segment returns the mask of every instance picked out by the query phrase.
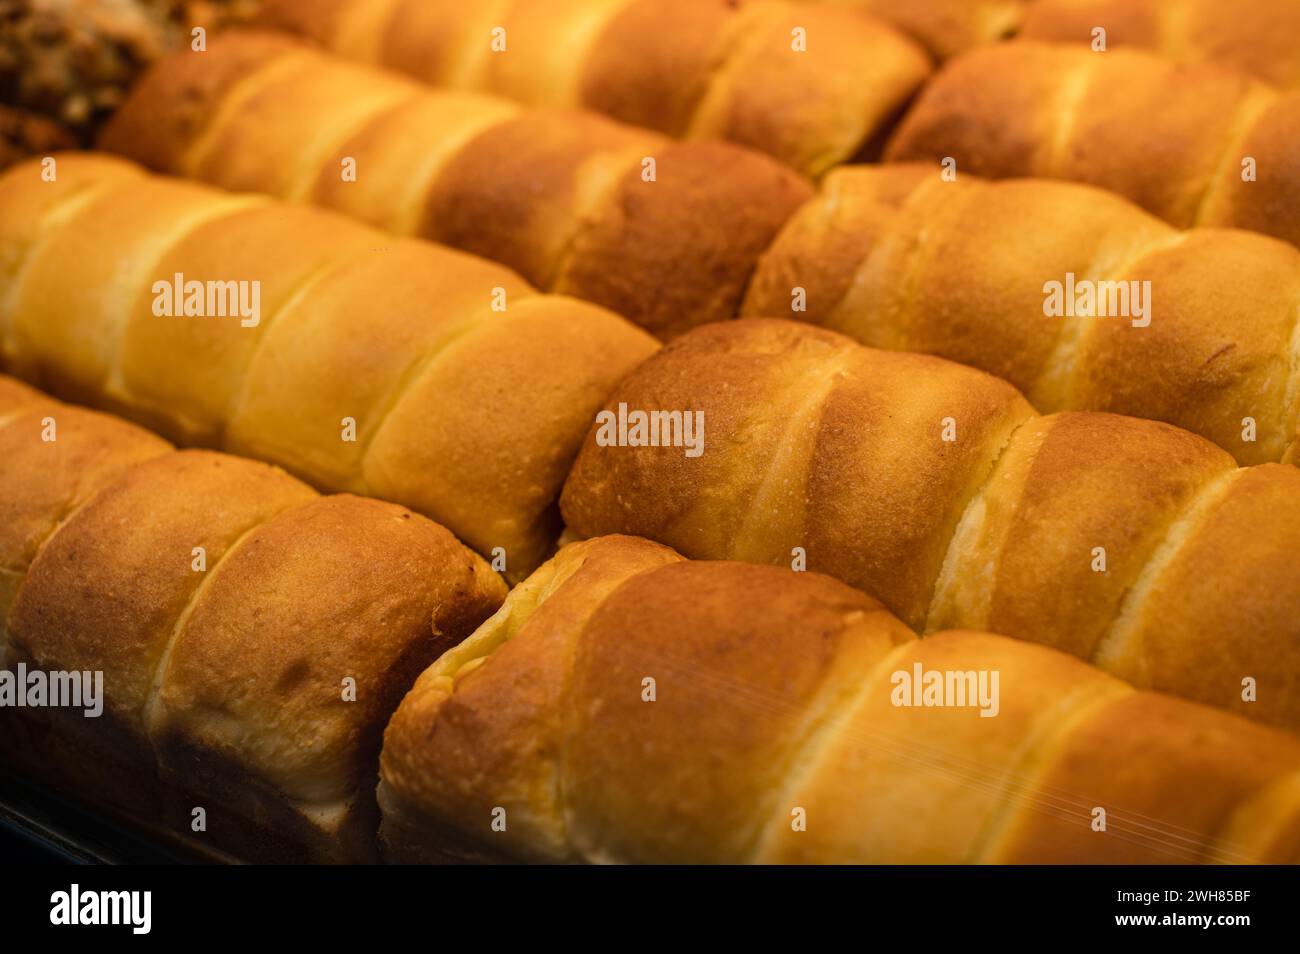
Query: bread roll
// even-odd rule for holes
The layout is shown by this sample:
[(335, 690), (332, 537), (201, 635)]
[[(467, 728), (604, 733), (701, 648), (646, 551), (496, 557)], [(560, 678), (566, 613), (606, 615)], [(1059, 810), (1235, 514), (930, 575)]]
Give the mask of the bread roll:
[[(348, 109), (383, 101), (394, 80), (320, 57), (267, 35), (229, 36), (203, 54), (185, 53), (161, 65), (123, 109), (107, 142), (166, 171), (328, 204), (398, 233), (419, 227), (424, 235), (509, 263), (535, 284), (607, 305), (664, 338), (740, 313), (765, 317), (789, 315), (827, 325), (869, 345), (939, 354), (1008, 378), (1041, 410), (1104, 410), (1167, 421), (1209, 437), (1245, 464), (1283, 460), (1295, 441), (1300, 398), (1291, 359), (1300, 254), (1282, 243), (1205, 228), (1183, 236), (1127, 203), (1088, 188), (1044, 181), (978, 186), (964, 169), (955, 182), (940, 181), (938, 166), (849, 166), (829, 173), (815, 197), (758, 157), (720, 144), (649, 145), (652, 136), (589, 115), (532, 113), (499, 122), (467, 142), (456, 129), (485, 120), (454, 94), (412, 93), (420, 105), (378, 113), (325, 158), (314, 143)], [(1075, 317), (1074, 279), (1103, 288), (1100, 306), (1123, 302), (1121, 316)], [(1071, 307), (1066, 316), (1044, 315), (1046, 283), (1059, 284)], [(356, 182), (340, 181), (338, 155), (354, 156), (368, 173)], [(653, 184), (641, 181), (639, 161), (654, 152), (662, 175)], [(157, 122), (157, 117), (210, 113), (215, 120)], [(273, 141), (272, 160), (254, 142)]]
[(958, 171), (993, 178), (1032, 176), (1077, 180), (1116, 192), (1182, 229), (1195, 225), (1244, 228), (1300, 245), (1300, 161), (1293, 146), (1300, 129), (1300, 93), (1284, 93), (1233, 71), (1208, 65), (1179, 66), (1130, 47), (1095, 54), (1089, 47), (1024, 41), (980, 48), (949, 62), (928, 85), (894, 133), (885, 154), (889, 161), (954, 159)]
[(87, 717), (81, 708), (6, 708), (0, 740), (7, 759), (50, 783), (188, 840), (251, 860), (365, 860), (374, 856), (377, 819), (373, 793), (382, 729), (418, 672), (490, 614), (506, 594), (501, 579), (443, 528), (399, 506), (346, 495), (323, 497), (277, 468), (207, 450), (172, 451), (163, 441), (115, 418), (51, 401), (0, 377), (0, 495), (7, 519), (0, 547), (5, 573), (4, 667), (12, 672), (99, 673), (102, 715)]
[(1039, 417), (1009, 384), (971, 369), (922, 355), (870, 350), (832, 332), (793, 322), (756, 320), (708, 326), (674, 342), (627, 377), (605, 403), (611, 415), (668, 411), (703, 416), (691, 447), (668, 436), (593, 426), (561, 496), (563, 516), (578, 537), (625, 532), (657, 540), (692, 558), (740, 560), (820, 570), (871, 593), (916, 630), (979, 629), (1038, 642), (1076, 654), (1140, 688), (1157, 689), (1295, 730), (1300, 723), (1300, 577), (1292, 569), (1300, 546), (1300, 470), (1275, 463), (1238, 469), (1229, 455), (1204, 439), (1165, 424), (1103, 413), (1071, 412)]
[(878, 146), (885, 130), (930, 71), (927, 56), (917, 45), (882, 21), (824, 5), (718, 0), (503, 0), (469, 3), (447, 0), (263, 0), (261, 23), (307, 36), (343, 56), (396, 69), (433, 85), (495, 93), (534, 107), (585, 108), (685, 139), (722, 139), (758, 149), (812, 176)]
[(1200, 228), (1180, 233), (1127, 202), (1092, 187), (1045, 180), (983, 181), (965, 173), (946, 180), (937, 165), (893, 164), (843, 168), (826, 177), (817, 198), (796, 213), (760, 261), (742, 311), (755, 316), (785, 315), (831, 328), (870, 346), (935, 354), (991, 372), (1016, 385), (1039, 411), (1100, 410), (1166, 421), (1208, 437), (1244, 464), (1295, 460), (1300, 424), (1300, 341), (1296, 336), (1295, 304), (1300, 298), (1300, 252), (1286, 243), (1242, 231)]
[(1278, 87), (1293, 88), (1300, 86), (1300, 6), (1292, 0), (1255, 0), (1240, 16), (1217, 0), (1034, 0), (1020, 35), (1029, 39), (1092, 44), (1095, 29), (1104, 28), (1107, 50), (1132, 46), (1150, 49), (1179, 63), (1213, 62), (1248, 72)]
[[(380, 793), (385, 851), (392, 860), (469, 859), (668, 863), (1098, 863), (1293, 862), (1300, 858), (1300, 744), (1293, 736), (1155, 693), (1143, 692), (1059, 652), (985, 633), (952, 631), (918, 640), (872, 598), (820, 574), (736, 563), (683, 561), (672, 551), (635, 538), (605, 537), (570, 545), (512, 593), (496, 616), (425, 672), (399, 707), (385, 735)], [(921, 695), (904, 689), (919, 670), (924, 684), (934, 675), (973, 694)]]
[(1018, 32), (1027, 14), (1045, 0), (889, 0), (815, 0), (856, 10), (885, 19), (919, 41), (936, 57), (941, 60), (957, 55), (969, 49), (1002, 40)]
[(758, 153), (721, 143), (675, 143), (657, 134), (621, 125), (598, 115), (570, 110), (524, 111), (510, 102), (476, 94), (430, 90), (392, 74), (353, 65), (273, 33), (233, 33), (215, 39), (204, 53), (182, 52), (162, 61), (140, 82), (105, 132), (102, 144), (162, 172), (336, 209), (391, 232), (428, 238), (507, 264), (539, 289), (576, 296), (611, 308), (660, 337), (670, 337), (701, 323), (733, 317), (759, 254), (811, 189), (801, 177)]
[[(220, 448), (277, 463), (318, 487), (391, 499), (441, 522), (479, 552), (503, 559), (506, 572), (522, 576), (544, 558), (559, 530), (554, 501), (593, 412), (621, 375), (656, 349), (652, 338), (607, 311), (566, 298), (540, 295), (508, 269), (416, 240), (395, 239), (332, 214), (146, 175), (137, 168), (93, 153), (56, 156), (57, 179), (45, 182), (37, 162), (17, 166), (0, 178), (0, 262), (0, 352), (8, 369), (64, 397), (122, 413), (184, 444)], [(188, 282), (204, 294), (191, 302)]]

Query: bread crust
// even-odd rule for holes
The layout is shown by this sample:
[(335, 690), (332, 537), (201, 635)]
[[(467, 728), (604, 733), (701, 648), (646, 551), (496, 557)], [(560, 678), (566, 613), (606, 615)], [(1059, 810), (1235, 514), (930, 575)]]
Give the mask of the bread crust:
[[(674, 342), (626, 378), (605, 406), (702, 412), (705, 423), (705, 451), (689, 459), (680, 447), (599, 447), (591, 432), (560, 498), (566, 523), (581, 534), (631, 533), (666, 542), (690, 557), (739, 559), (788, 565), (803, 548), (809, 569), (827, 569), (878, 596), (912, 626), (921, 626), (948, 542), (967, 501), (982, 484), (1008, 436), (1033, 413), (1015, 389), (987, 375), (926, 356), (864, 350), (838, 334), (791, 322), (759, 320), (706, 326)], [(942, 441), (943, 418), (960, 422), (961, 440)], [(913, 387), (918, 378), (928, 381), (924, 390)]]
[[(0, 488), (8, 518), (0, 544), (6, 583), (4, 665), (53, 672), (100, 673), (102, 716), (57, 706), (13, 710), (0, 724), (0, 750), (6, 762), (49, 784), (246, 860), (373, 860), (379, 813), (373, 795), (382, 727), (418, 673), (442, 652), (470, 633), (506, 596), (502, 579), (443, 528), (397, 505), (348, 496), (323, 497), (276, 467), (208, 451), (173, 451), (163, 440), (104, 414), (68, 407), (0, 376)], [(56, 440), (41, 439), (50, 418), (58, 428)], [(207, 827), (194, 828), (196, 807), (207, 812)]]
[[(203, 96), (215, 100), (186, 142), (163, 155), (143, 137), (185, 137), (179, 124), (153, 124), (154, 113), (175, 111), (187, 96), (195, 55), (182, 52), (159, 63), (104, 139), (107, 147), (139, 156), (156, 170), (197, 178), (223, 187), (321, 203), (398, 234), (423, 236), (501, 262), (542, 290), (573, 295), (612, 308), (659, 337), (669, 337), (702, 323), (733, 317), (758, 257), (790, 214), (813, 193), (797, 172), (756, 152), (717, 142), (675, 143), (658, 134), (573, 108), (522, 111), (511, 102), (476, 94), (422, 89), (401, 77), (339, 61), (283, 38), (266, 43), (262, 34), (233, 32), (212, 40), (221, 63), (256, 59), (262, 66), (248, 75), (233, 68), (202, 76)], [(554, 10), (541, 4), (531, 16), (553, 16)]]
[(679, 138), (726, 140), (752, 147), (814, 177), (863, 153), (879, 139), (930, 72), (929, 58), (921, 47), (883, 21), (849, 11), (766, 0), (736, 4), (721, 0), (586, 0), (557, 5), (549, 0), (498, 0), (469, 4), (443, 0), (334, 1), (315, 19), (300, 0), (277, 0), (266, 5), (263, 22), (316, 40), (335, 53), (409, 74), (433, 85), (494, 93), (534, 107), (589, 109)]
[[(1005, 382), (927, 356), (868, 350), (833, 332), (791, 322), (759, 320), (707, 326), (680, 338), (624, 379), (605, 406), (704, 413), (704, 453), (692, 459), (678, 446), (612, 446), (591, 432), (560, 497), (564, 519), (578, 537), (631, 532), (660, 541), (695, 559), (737, 559), (777, 565), (806, 565), (866, 590), (913, 628), (984, 627), (1074, 652), (1129, 681), (1296, 729), (1294, 681), (1300, 678), (1294, 564), (1300, 471), (1277, 463), (1237, 469), (1226, 453), (1199, 437), (1158, 422), (1083, 411), (1039, 418)], [(1241, 699), (1247, 677), (1272, 688), (1250, 703)]]
[[(558, 293), (570, 294), (637, 318), (637, 323), (661, 340), (670, 340), (702, 324), (734, 318), (761, 252), (768, 246), (790, 214), (813, 194), (805, 180), (755, 154), (714, 143), (666, 144), (653, 152), (657, 179), (647, 183), (639, 160), (621, 174), (597, 216), (576, 238), (553, 287)], [(647, 289), (655, 290), (647, 301)]]
[[(1197, 224), (1249, 228), (1300, 246), (1300, 228), (1295, 206), (1297, 158), (1283, 146), (1296, 126), (1300, 100), (1236, 72), (1209, 65), (1178, 66), (1131, 47), (1098, 54), (1074, 45), (1023, 41), (975, 50), (947, 63), (926, 88), (893, 135), (884, 155), (890, 161), (955, 159), (958, 169), (989, 178), (1036, 176), (1076, 180), (1115, 191), (1181, 229)], [(1245, 158), (1256, 158), (1257, 177), (1243, 181)]]
[(829, 0), (829, 1), (883, 18), (919, 41), (939, 60), (947, 59), (970, 49), (1010, 38), (1019, 32), (1024, 19), (1042, 0), (910, 0), (904, 4), (892, 0)]
[[(0, 311), (11, 369), (62, 394), (130, 417), (181, 442), (216, 447), (270, 460), (317, 486), (398, 500), (445, 524), (484, 555), (502, 549), (510, 574), (525, 575), (544, 558), (559, 531), (554, 501), (598, 404), (624, 373), (656, 349), (654, 338), (606, 310), (562, 296), (541, 296), (510, 269), (429, 243), (391, 238), (338, 216), (154, 177), (118, 179), (115, 164), (106, 164), (106, 184), (71, 211), (18, 201), (15, 208), (34, 217), (12, 232), (41, 237), (19, 261), (18, 277)], [(258, 283), (259, 314), (159, 314), (157, 282), (170, 289), (178, 274), (186, 282)], [(42, 190), (33, 162), (0, 178), (3, 193)], [(92, 180), (99, 160), (71, 154), (58, 158), (68, 174)]]
[(158, 170), (184, 167), (191, 153), (217, 117), (228, 89), (242, 82), (255, 85), (269, 66), (288, 63), (302, 47), (291, 39), (268, 31), (240, 31), (239, 43), (215, 42), (200, 55), (172, 57), (168, 71), (146, 71), (104, 128), (99, 141), (104, 149), (130, 154), (147, 167)]
[[(762, 256), (741, 311), (746, 316), (789, 315), (845, 333), (868, 346), (935, 354), (995, 374), (1019, 388), (1039, 411), (1098, 410), (1165, 421), (1208, 437), (1246, 465), (1285, 459), (1300, 433), (1300, 407), (1294, 362), (1295, 301), (1300, 297), (1300, 252), (1282, 242), (1236, 230), (1197, 228), (1180, 233), (1113, 195), (1074, 183), (1034, 180), (981, 181), (963, 172), (949, 182), (933, 166), (901, 165), (841, 168), (827, 177), (817, 197), (796, 212)], [(1122, 293), (1104, 314), (1074, 313), (1075, 283)], [(1049, 313), (1049, 292), (1053, 287), (1069, 307)], [(794, 289), (802, 289), (801, 311), (792, 312)]]
[[(422, 674), (385, 733), (380, 794), (386, 854), (393, 860), (523, 860), (654, 863), (1137, 863), (1266, 861), (1293, 858), (1300, 830), (1300, 743), (1292, 736), (1166, 696), (1140, 691), (1064, 653), (983, 632), (945, 631), (919, 640), (868, 596), (816, 573), (728, 562), (688, 561), (643, 540), (611, 535), (571, 544), (512, 593), (496, 617)], [(900, 688), (916, 673), (970, 676), (973, 696), (926, 700)]]
[(1249, 16), (1224, 17), (1222, 6), (1213, 0), (1037, 0), (1030, 6), (1020, 35), (1027, 39), (1080, 43), (1091, 43), (1094, 28), (1105, 27), (1107, 50), (1131, 46), (1151, 49), (1176, 62), (1190, 63), (1213, 62), (1251, 73), (1281, 88), (1300, 87), (1300, 10), (1287, 0), (1260, 0), (1252, 5)]

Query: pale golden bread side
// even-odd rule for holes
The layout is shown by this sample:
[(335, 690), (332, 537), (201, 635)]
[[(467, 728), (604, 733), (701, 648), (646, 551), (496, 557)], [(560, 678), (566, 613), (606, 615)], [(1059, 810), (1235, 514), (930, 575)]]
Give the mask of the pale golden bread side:
[[(1124, 606), (1130, 592), (1177, 521), (1216, 483), (1236, 472), (1229, 455), (1186, 431), (1125, 417), (1075, 412), (1036, 418), (1024, 425), (1000, 457), (977, 504), (968, 510), (953, 542), (925, 624), (928, 631), (962, 626), (1009, 634), (1033, 632), (1035, 641), (1087, 659), (1093, 658)], [(1106, 570), (1098, 573), (1099, 558), (1094, 549), (1103, 550)]]
[[(948, 631), (905, 644), (871, 672), (809, 757), (803, 772), (784, 794), (783, 812), (774, 813), (760, 860), (779, 863), (877, 862), (924, 864), (980, 862), (988, 830), (1007, 816), (1014, 818), (1035, 802), (1025, 790), (1024, 764), (1067, 728), (1082, 709), (1130, 690), (1122, 683), (1065, 655), (985, 633)], [(922, 672), (997, 672), (996, 715), (981, 717), (978, 698), (961, 707), (900, 707), (897, 673), (915, 674), (919, 665)], [(1102, 837), (1072, 847), (1057, 860), (1076, 864), (1105, 859), (1110, 840)], [(789, 822), (795, 807), (807, 813), (807, 831), (796, 831)], [(904, 826), (891, 821), (914, 814), (925, 823)], [(1069, 820), (1086, 828), (1087, 818)]]
[[(106, 405), (104, 398), (116, 399), (115, 374), (121, 337), (134, 307), (150, 308), (153, 295), (147, 294), (155, 280), (171, 280), (152, 269), (168, 248), (192, 229), (264, 201), (257, 197), (234, 196), (185, 182), (144, 177), (102, 190), (73, 214), (43, 218), (40, 240), (8, 288), (8, 368), (59, 395), (83, 403)], [(21, 164), (8, 171), (5, 177), (24, 182), (30, 191), (44, 188), (32, 164)], [(65, 169), (80, 158), (67, 154), (59, 164)]]
[[(1154, 692), (1114, 694), (1081, 713), (1036, 754), (1025, 770), (1029, 779), (1022, 808), (1008, 815), (986, 845), (982, 861), (1015, 864), (1068, 863), (1080, 857), (1106, 864), (1294, 863), (1300, 846), (1295, 760), (1299, 750), (1293, 734), (1276, 732)], [(1105, 831), (1094, 830), (1098, 808), (1105, 810)]]
[(159, 317), (152, 312), (152, 290), (142, 289), (124, 324), (118, 352), (121, 378), (129, 395), (132, 415), (147, 416), (149, 425), (182, 443), (219, 448), (225, 439), (227, 427), (244, 394), (248, 371), (270, 328), (295, 310), (294, 305), (314, 284), (352, 259), (371, 259), (390, 239), (325, 212), (270, 203), (260, 203), (202, 223), (171, 245), (150, 267), (157, 280), (174, 280), (174, 275), (201, 282), (241, 279), (259, 283), (263, 319), (255, 325), (238, 324), (237, 330), (220, 321)]
[(1294, 567), (1300, 547), (1300, 469), (1272, 464), (1238, 470), (1217, 487), (1209, 505), (1174, 537), (1177, 548), (1103, 648), (1096, 661), (1136, 684), (1170, 690), (1186, 686), (1190, 697), (1291, 728), (1300, 723), (1300, 642), (1296, 637), (1300, 579)]
[(48, 167), (44, 161), (37, 167), (45, 187), (39, 190), (28, 188), (19, 178), (0, 178), (0, 200), (6, 213), (0, 220), (0, 276), (7, 283), (11, 282), (39, 236), (39, 224), (51, 215), (67, 214), (102, 189), (118, 182), (142, 177), (145, 172), (133, 163), (112, 156), (95, 154), (78, 158), (74, 163), (60, 165), (55, 155), (53, 165)]

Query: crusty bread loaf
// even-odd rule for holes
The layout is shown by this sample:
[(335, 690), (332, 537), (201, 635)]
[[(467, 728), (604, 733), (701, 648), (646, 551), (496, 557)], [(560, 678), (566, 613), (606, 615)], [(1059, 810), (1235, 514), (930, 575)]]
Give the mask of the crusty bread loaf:
[(184, 51), (164, 60), (142, 79), (105, 132), (103, 146), (141, 161), (154, 170), (337, 209), (396, 234), (422, 236), (502, 262), (542, 290), (571, 295), (609, 307), (662, 338), (735, 314), (758, 255), (790, 213), (812, 194), (807, 182), (780, 164), (753, 151), (718, 143), (675, 143), (659, 135), (579, 111), (524, 111), (511, 102), (471, 93), (432, 90), (395, 75), (344, 62), (274, 33), (232, 33), (213, 40), (205, 52)]
[(1029, 39), (1092, 44), (1095, 29), (1104, 28), (1107, 50), (1132, 46), (1148, 48), (1173, 61), (1187, 63), (1213, 62), (1237, 68), (1283, 88), (1300, 87), (1300, 5), (1293, 0), (1253, 0), (1247, 7), (1235, 9), (1219, 0), (1034, 0), (1020, 35)]
[[(1205, 228), (1180, 233), (1125, 201), (1089, 186), (1045, 180), (986, 182), (965, 173), (946, 181), (937, 165), (846, 166), (825, 178), (817, 198), (800, 209), (761, 260), (744, 303), (744, 315), (789, 316), (840, 331), (869, 346), (936, 354), (995, 374), (1016, 385), (1039, 411), (1100, 410), (1167, 421), (1209, 438), (1246, 464), (1295, 460), (1300, 443), (1300, 342), (1296, 325), (1300, 288), (1300, 252), (1284, 242), (1243, 231)], [(1102, 288), (1092, 313), (1076, 313), (1076, 288), (1091, 294)], [(1051, 288), (1070, 305), (1047, 314)]]
[[(399, 861), (447, 858), (676, 863), (1085, 863), (1294, 862), (1300, 859), (1300, 743), (1292, 736), (1156, 693), (1141, 692), (1062, 653), (982, 632), (944, 632), (919, 641), (875, 600), (823, 575), (738, 563), (682, 561), (673, 551), (636, 538), (606, 537), (570, 545), (510, 595), (497, 615), (423, 673), (390, 722), (382, 751), (380, 796), (386, 854)], [(987, 689), (981, 699), (939, 696), (940, 705), (899, 705), (901, 680), (918, 669)]]
[[(102, 673), (103, 715), (93, 719), (74, 708), (4, 709), (4, 756), (62, 788), (244, 858), (360, 860), (374, 856), (377, 815), (373, 794), (381, 735), (389, 716), (418, 673), (490, 614), (505, 596), (505, 586), (483, 561), (436, 524), (393, 504), (345, 495), (324, 497), (275, 467), (207, 450), (172, 451), (164, 441), (118, 419), (53, 401), (0, 377), (0, 564), (4, 569), (2, 662), (10, 669)], [(205, 828), (195, 828), (195, 808), (205, 809)]]
[(991, 177), (1036, 176), (1077, 180), (1111, 189), (1182, 229), (1196, 225), (1236, 227), (1258, 231), (1300, 245), (1300, 154), (1293, 146), (1300, 132), (1300, 92), (1286, 94), (1229, 70), (1207, 65), (1179, 66), (1133, 48), (1097, 53), (1087, 47), (1024, 41), (979, 48), (947, 63), (921, 94), (892, 137), (885, 156), (892, 161), (955, 158), (958, 171)]
[(947, 59), (974, 47), (992, 43), (1015, 34), (1021, 26), (1028, 11), (1044, 0), (813, 0), (849, 8), (885, 19), (918, 40), (938, 59)]
[(1039, 418), (1010, 384), (934, 357), (864, 348), (837, 333), (790, 321), (756, 320), (710, 325), (677, 340), (624, 379), (605, 404), (611, 412), (698, 412), (703, 418), (690, 452), (659, 440), (594, 426), (565, 486), (560, 505), (570, 529), (582, 537), (625, 532), (657, 540), (689, 557), (790, 565), (799, 561), (866, 590), (919, 631), (969, 627), (1036, 641), (1073, 653), (1142, 688), (1158, 689), (1300, 730), (1300, 493), (1300, 469), (1275, 463), (1239, 469), (1228, 454), (1202, 438), (1165, 424), (1102, 413), (1070, 412)]
[[(137, 166), (93, 154), (58, 155), (56, 181), (44, 181), (37, 162), (14, 167), (0, 181), (0, 346), (8, 368), (64, 397), (123, 413), (182, 443), (220, 448), (277, 463), (323, 489), (349, 491), (399, 502), (444, 524), (479, 552), (503, 556), (507, 572), (523, 576), (545, 557), (559, 530), (555, 499), (593, 413), (622, 374), (656, 349), (654, 339), (607, 311), (566, 298), (540, 295), (506, 268), (415, 240), (395, 239), (329, 213), (145, 175)], [(243, 282), (260, 290), (260, 316), (215, 317), (157, 313), (160, 291), (179, 275), (187, 282)]]
[(263, 0), (261, 23), (305, 35), (342, 55), (402, 71), (433, 85), (490, 92), (537, 107), (586, 108), (681, 138), (728, 140), (763, 151), (811, 176), (877, 147), (884, 132), (930, 71), (928, 59), (919, 47), (884, 22), (828, 6), (725, 0), (484, 0)]

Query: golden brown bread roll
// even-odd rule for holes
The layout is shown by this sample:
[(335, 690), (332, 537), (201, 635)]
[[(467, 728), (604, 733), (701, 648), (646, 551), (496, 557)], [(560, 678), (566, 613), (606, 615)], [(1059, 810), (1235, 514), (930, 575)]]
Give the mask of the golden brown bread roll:
[(763, 151), (812, 176), (878, 146), (883, 133), (929, 72), (929, 60), (919, 47), (881, 21), (823, 5), (717, 0), (498, 0), (470, 3), (444, 0), (263, 0), (261, 23), (310, 37), (335, 53), (405, 72), (433, 85), (490, 92), (536, 107), (587, 108), (680, 138), (728, 140)]
[(1300, 130), (1300, 93), (1285, 94), (1232, 71), (1207, 65), (1177, 66), (1145, 52), (1126, 48), (1097, 54), (1087, 47), (1024, 41), (981, 48), (948, 62), (921, 94), (892, 136), (885, 157), (892, 161), (955, 158), (958, 171), (995, 178), (1034, 176), (1077, 180), (1115, 191), (1182, 229), (1197, 225), (1235, 227), (1261, 232), (1300, 246), (1300, 156), (1293, 147)]
[[(246, 858), (361, 860), (373, 856), (377, 818), (373, 792), (382, 727), (418, 672), (496, 609), (506, 588), (486, 564), (436, 524), (395, 505), (346, 495), (323, 497), (277, 468), (207, 450), (172, 451), (163, 441), (115, 418), (53, 401), (0, 377), (0, 498), (7, 518), (0, 548), (5, 574), (3, 665), (13, 670), (102, 673), (102, 715), (91, 719), (75, 708), (5, 709), (5, 759), (119, 811)], [(192, 829), (194, 808), (206, 810), (206, 830)]]
[(1028, 12), (1044, 0), (816, 0), (866, 13), (887, 20), (919, 41), (938, 59), (947, 59), (974, 47), (995, 42), (1015, 34), (1021, 26)]
[[(986, 182), (964, 173), (945, 181), (936, 165), (902, 164), (842, 168), (824, 179), (818, 196), (793, 216), (761, 260), (747, 294), (742, 313), (753, 316), (787, 315), (840, 331), (869, 346), (934, 354), (988, 371), (1013, 383), (1039, 411), (1100, 410), (1167, 421), (1213, 440), (1244, 464), (1295, 460), (1300, 440), (1300, 339), (1296, 338), (1296, 302), (1300, 300), (1300, 252), (1288, 244), (1244, 231), (1204, 228), (1180, 233), (1121, 199), (1091, 187), (1045, 180)], [(1073, 308), (1079, 292), (1108, 288), (1090, 315)], [(1049, 287), (1070, 298), (1070, 308), (1047, 312)]]
[[(1295, 250), (1248, 237), (1205, 231), (1182, 237), (1119, 200), (1044, 182), (978, 189), (965, 176), (941, 185), (936, 169), (853, 166), (833, 171), (816, 197), (793, 210), (805, 192), (739, 173), (732, 158), (756, 158), (719, 144), (673, 145), (660, 155), (662, 179), (649, 184), (618, 169), (636, 165), (650, 135), (579, 114), (529, 113), (500, 124), (449, 151), (432, 133), (464, 121), (455, 94), (415, 94), (417, 109), (385, 110), (327, 159), (313, 145), (318, 130), (339, 122), (339, 103), (389, 102), (380, 92), (395, 81), (320, 57), (268, 34), (230, 35), (205, 54), (180, 54), (155, 71), (120, 115), (106, 141), (164, 170), (328, 204), (400, 233), (417, 227), (416, 206), (425, 208), (423, 234), (514, 266), (533, 283), (608, 305), (664, 338), (707, 320), (791, 314), (794, 287), (808, 291), (797, 317), (826, 324), (876, 346), (936, 353), (1008, 378), (1042, 410), (1098, 409), (1164, 420), (1209, 436), (1244, 463), (1282, 460), (1295, 437), (1297, 391), (1290, 387), (1291, 298), (1284, 292), (1300, 280)], [(1151, 281), (1145, 317), (1096, 319), (1043, 317), (1044, 281), (1064, 282), (1076, 273), (1081, 280)], [(352, 155), (372, 173), (364, 183), (340, 181), (337, 155)], [(591, 184), (621, 177), (616, 195), (593, 196)], [(267, 161), (257, 142), (296, 162)], [(216, 104), (233, 100), (245, 107), (221, 111)], [(284, 66), (302, 56), (308, 66)]]
[[(39, 548), (65, 515), (82, 506), (99, 488), (126, 469), (172, 450), (164, 440), (115, 418), (79, 413), (60, 418), (55, 412), (63, 407), (56, 401), (9, 378), (0, 375), (0, 480), (7, 489), (0, 497), (0, 667), (7, 661), (8, 641), (4, 623), (14, 596)], [(58, 438), (56, 442), (37, 440), (44, 430)]]
[(1034, 0), (1020, 35), (1028, 39), (1092, 44), (1094, 29), (1104, 28), (1108, 50), (1131, 46), (1151, 49), (1163, 56), (1181, 63), (1213, 62), (1237, 68), (1283, 88), (1300, 87), (1300, 6), (1292, 0), (1255, 0), (1245, 9), (1235, 11), (1218, 0)]
[(205, 52), (183, 52), (166, 59), (142, 79), (105, 132), (102, 145), (167, 173), (333, 208), (400, 235), (418, 235), (502, 262), (540, 289), (579, 297), (609, 307), (663, 338), (702, 323), (734, 316), (757, 258), (789, 214), (812, 193), (804, 179), (762, 154), (720, 143), (675, 143), (655, 133), (620, 125), (595, 114), (570, 111), (524, 111), (512, 103), (476, 94), (431, 90), (398, 76), (347, 63), (275, 33), (233, 33), (214, 39)]
[(1229, 455), (1202, 438), (1165, 424), (1103, 413), (1069, 412), (1039, 418), (1009, 384), (968, 368), (923, 355), (867, 349), (836, 333), (792, 321), (756, 320), (707, 326), (677, 340), (624, 379), (605, 404), (612, 415), (662, 411), (703, 415), (696, 443), (647, 445), (646, 434), (594, 426), (565, 485), (560, 507), (570, 528), (581, 537), (623, 532), (655, 539), (690, 557), (791, 565), (800, 561), (867, 591), (918, 631), (968, 627), (1028, 639), (1073, 653), (1134, 684), (1216, 705), (1270, 723), (1300, 730), (1300, 578), (1293, 566), (1300, 549), (1300, 469), (1275, 463), (1239, 470)]
[[(571, 544), (512, 592), (496, 615), (422, 674), (389, 723), (382, 752), (380, 797), (386, 855), (396, 860), (473, 859), (677, 863), (1090, 863), (1295, 862), (1300, 856), (1300, 744), (1290, 735), (1162, 695), (1139, 691), (1062, 653), (987, 633), (947, 631), (920, 641), (872, 598), (819, 574), (730, 562), (690, 562), (645, 539), (612, 536)], [(903, 687), (919, 666), (922, 677), (971, 678), (974, 696), (921, 696), (922, 705)]]
[[(622, 374), (656, 349), (654, 339), (607, 311), (566, 298), (540, 295), (503, 267), (415, 240), (395, 239), (329, 213), (145, 175), (138, 167), (93, 153), (56, 156), (57, 180), (45, 182), (35, 161), (16, 167), (0, 179), (0, 348), (9, 369), (69, 398), (123, 413), (182, 443), (226, 449), (279, 464), (319, 487), (390, 499), (436, 519), (484, 555), (501, 548), (507, 572), (522, 576), (543, 559), (559, 531), (555, 499), (593, 413)], [(167, 311), (164, 293), (179, 277), (208, 290), (201, 306), (230, 304), (224, 283), (260, 307), (225, 316), (180, 314), (184, 291)]]

